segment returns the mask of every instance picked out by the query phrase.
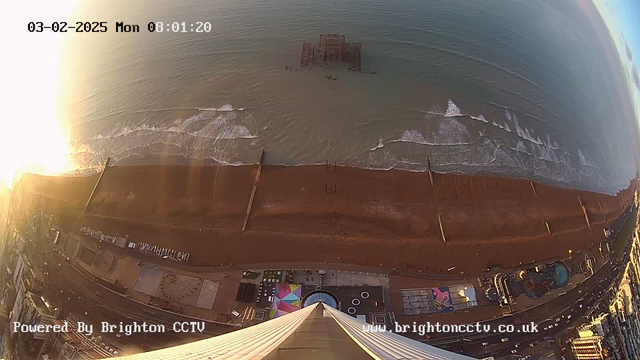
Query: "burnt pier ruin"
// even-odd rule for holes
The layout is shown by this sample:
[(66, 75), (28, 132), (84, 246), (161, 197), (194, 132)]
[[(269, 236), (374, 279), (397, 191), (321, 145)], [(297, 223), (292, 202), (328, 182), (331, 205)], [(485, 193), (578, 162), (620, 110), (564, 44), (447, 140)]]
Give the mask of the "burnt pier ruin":
[(349, 63), (349, 70), (360, 72), (362, 71), (361, 62), (361, 52), (362, 44), (358, 42), (347, 43), (345, 35), (333, 34), (321, 34), (317, 49), (311, 42), (304, 41), (300, 61), (300, 66), (305, 67), (333, 61), (344, 62)]

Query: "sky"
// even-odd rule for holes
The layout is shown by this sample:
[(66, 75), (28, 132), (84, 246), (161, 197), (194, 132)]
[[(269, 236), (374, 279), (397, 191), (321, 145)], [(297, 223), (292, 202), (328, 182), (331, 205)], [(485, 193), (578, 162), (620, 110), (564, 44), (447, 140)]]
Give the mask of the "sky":
[(622, 63), (624, 67), (631, 94), (631, 99), (635, 106), (636, 120), (640, 122), (640, 42), (640, 0), (593, 0), (604, 20), (615, 42)]

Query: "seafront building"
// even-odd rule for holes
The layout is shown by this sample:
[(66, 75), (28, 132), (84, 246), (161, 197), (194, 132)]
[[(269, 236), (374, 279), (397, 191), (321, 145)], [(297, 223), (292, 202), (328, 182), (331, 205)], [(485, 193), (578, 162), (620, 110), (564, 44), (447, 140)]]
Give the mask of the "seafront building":
[[(38, 270), (33, 267), (24, 251), (26, 241), (16, 232), (12, 232), (5, 240), (5, 244), (16, 249), (8, 259), (6, 252), (4, 259), (9, 266), (9, 282), (5, 286), (2, 298), (9, 326), (3, 330), (2, 351), (5, 355), (14, 358), (23, 358), (34, 357), (41, 353), (46, 352), (50, 344), (50, 335), (34, 332), (14, 332), (11, 325), (15, 322), (28, 325), (51, 324), (57, 314), (50, 308), (41, 295), (43, 280)], [(18, 346), (8, 346), (12, 343)]]
[(588, 331), (583, 331), (584, 335), (578, 338), (573, 340), (571, 344), (571, 348), (573, 355), (576, 360), (599, 360), (604, 359), (603, 353), (602, 342), (602, 336), (594, 336), (592, 332)]
[[(9, 266), (9, 270), (6, 275), (8, 280), (2, 295), (2, 317), (6, 319), (6, 326), (0, 330), (0, 358), (23, 359), (62, 359), (66, 360), (77, 359), (101, 359), (118, 355), (115, 347), (105, 343), (98, 339), (88, 337), (78, 332), (76, 328), (77, 319), (70, 312), (64, 321), (59, 319), (59, 309), (52, 307), (45, 298), (45, 277), (41, 270), (30, 261), (29, 253), (25, 251), (26, 240), (16, 232), (11, 232), (4, 241), (4, 245), (16, 250), (2, 254), (4, 259)], [(69, 332), (52, 333), (14, 331), (12, 324), (15, 322), (25, 325), (62, 325), (66, 322), (70, 323)]]
[(603, 295), (611, 299), (607, 311), (598, 315), (589, 323), (580, 328), (579, 337), (571, 341), (571, 348), (573, 356), (577, 359), (633, 360), (640, 358), (640, 320), (637, 315), (640, 308), (640, 283), (638, 278), (640, 261), (640, 241), (636, 229), (629, 252), (627, 261), (620, 282), (613, 288)]

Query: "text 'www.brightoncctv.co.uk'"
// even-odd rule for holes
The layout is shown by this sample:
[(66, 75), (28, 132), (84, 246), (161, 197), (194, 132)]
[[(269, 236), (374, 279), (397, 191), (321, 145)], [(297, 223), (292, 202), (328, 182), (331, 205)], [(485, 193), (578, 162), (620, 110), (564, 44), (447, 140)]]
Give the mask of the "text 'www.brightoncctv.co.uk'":
[(505, 324), (496, 325), (475, 323), (476, 324), (466, 324), (460, 325), (435, 323), (427, 322), (423, 324), (419, 324), (415, 322), (412, 324), (400, 324), (396, 322), (390, 329), (385, 325), (373, 325), (367, 324), (363, 326), (362, 331), (368, 333), (379, 333), (383, 332), (406, 333), (410, 332), (419, 334), (421, 336), (432, 333), (465, 333), (469, 334), (492, 333), (538, 333), (538, 325), (533, 323), (519, 325)]

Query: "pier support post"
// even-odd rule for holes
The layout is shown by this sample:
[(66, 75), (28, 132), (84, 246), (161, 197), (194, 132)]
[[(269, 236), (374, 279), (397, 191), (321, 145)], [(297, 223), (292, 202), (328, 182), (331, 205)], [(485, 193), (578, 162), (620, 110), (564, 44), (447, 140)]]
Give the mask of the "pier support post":
[(248, 221), (257, 189), (258, 183), (263, 165), (263, 161), (265, 152), (266, 151), (262, 150), (259, 161), (257, 172), (254, 181), (254, 183), (250, 197), (247, 209), (246, 214), (242, 228), (242, 231), (245, 231)]
[(89, 205), (97, 190), (103, 176), (108, 166), (110, 159), (110, 157), (108, 157), (99, 176), (89, 197), (85, 205), (83, 212), (86, 213), (89, 207)]

